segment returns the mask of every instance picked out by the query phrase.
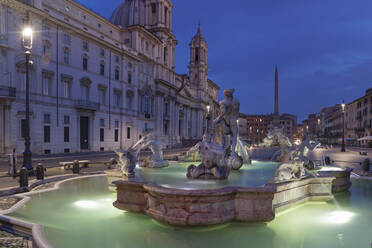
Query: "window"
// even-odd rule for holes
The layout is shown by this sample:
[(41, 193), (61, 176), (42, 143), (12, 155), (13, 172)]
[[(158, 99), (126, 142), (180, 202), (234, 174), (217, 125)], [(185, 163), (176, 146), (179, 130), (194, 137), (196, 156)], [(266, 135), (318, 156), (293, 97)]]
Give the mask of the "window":
[(119, 108), (121, 104), (121, 93), (119, 92), (114, 92), (114, 103), (115, 107), (118, 107)]
[(129, 126), (127, 129), (127, 139), (131, 139), (131, 129)]
[(43, 55), (50, 55), (50, 46), (51, 46), (49, 41), (48, 40), (44, 40), (43, 43)]
[(89, 46), (87, 41), (85, 40), (83, 40), (82, 46), (83, 50), (87, 51), (88, 49), (89, 51)]
[(130, 71), (128, 73), (128, 84), (131, 84), (132, 82), (132, 75)]
[(43, 123), (46, 124), (50, 124), (51, 122), (51, 118), (50, 114), (44, 114), (44, 115)]
[(119, 140), (119, 122), (117, 119), (115, 122), (114, 140), (116, 142), (120, 141)]
[(199, 60), (199, 48), (195, 48), (195, 60), (198, 64)]
[(114, 75), (115, 73), (115, 80), (119, 81), (120, 74), (119, 69), (120, 68), (116, 68), (115, 71)]
[(70, 130), (69, 126), (65, 126), (64, 129), (64, 142), (66, 143), (70, 142), (70, 133), (69, 135), (70, 131)]
[(152, 23), (153, 25), (156, 24), (157, 14), (156, 16), (157, 7), (156, 9), (156, 4), (154, 3), (151, 4), (152, 19)]
[(81, 85), (81, 96), (82, 98), (80, 99), (85, 100), (87, 101), (89, 98), (89, 87), (85, 85)]
[(99, 98), (99, 102), (101, 105), (105, 105), (106, 103), (106, 90), (102, 88), (101, 89), (100, 88), (98, 92)]
[(146, 92), (144, 96), (144, 112), (145, 114), (149, 114), (150, 112), (150, 106), (151, 108), (150, 103), (150, 97), (147, 92)]
[(70, 81), (66, 80), (63, 80), (62, 84), (63, 88), (63, 97), (66, 98), (71, 98), (71, 85)]
[(165, 6), (164, 13), (165, 25), (168, 26), (168, 19), (167, 21), (168, 17), (168, 8), (166, 7)]
[(83, 70), (87, 71), (88, 69), (88, 58), (85, 54), (83, 57), (83, 61), (82, 66), (83, 66)]
[(69, 47), (68, 49), (67, 47), (63, 49), (63, 54), (64, 62), (65, 64), (69, 64), (70, 60), (70, 54)]
[(168, 135), (168, 121), (165, 121), (164, 124), (164, 135)]
[(101, 28), (101, 24), (99, 23), (97, 24), (98, 28)]
[(118, 142), (119, 140), (119, 130), (117, 129), (115, 129), (114, 134), (114, 142)]
[(42, 29), (43, 35), (48, 36), (49, 36), (50, 30), (49, 26), (45, 24), (42, 26)]
[(103, 61), (101, 61), (100, 66), (100, 75), (104, 76), (105, 72), (105, 65)]
[(133, 97), (131, 96), (127, 96), (127, 108), (128, 110), (132, 110), (132, 105)]
[(105, 127), (105, 119), (100, 119), (100, 127)]
[(100, 50), (100, 54), (103, 58), (105, 55), (105, 51), (102, 47)]
[(100, 128), (100, 142), (104, 142), (104, 128)]
[(44, 143), (50, 143), (50, 126), (46, 125), (44, 127)]
[(164, 47), (164, 64), (167, 65), (168, 55), (168, 51), (167, 47)]
[(47, 76), (48, 75), (43, 75), (42, 84), (43, 95), (47, 96), (51, 95), (51, 77)]
[(115, 62), (117, 63), (121, 62), (119, 60), (119, 56), (117, 55), (115, 55)]
[(71, 38), (69, 34), (64, 34), (63, 37), (63, 42), (67, 44), (70, 44), (71, 40)]
[(70, 124), (70, 116), (66, 115), (64, 115), (64, 124), (66, 125)]

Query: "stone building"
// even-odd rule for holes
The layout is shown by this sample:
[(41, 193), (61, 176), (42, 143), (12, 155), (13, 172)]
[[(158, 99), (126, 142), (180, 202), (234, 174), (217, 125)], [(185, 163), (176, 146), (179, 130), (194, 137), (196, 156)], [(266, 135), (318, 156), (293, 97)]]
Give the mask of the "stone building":
[(372, 146), (372, 142), (367, 140), (365, 141), (357, 142), (358, 139), (367, 136), (372, 136), (372, 88), (366, 90), (365, 95), (357, 99), (346, 105), (346, 136), (349, 142), (363, 146)]
[[(246, 118), (246, 125), (247, 129), (246, 134), (246, 139), (249, 143), (256, 144), (262, 143), (264, 138), (266, 137), (269, 130), (274, 124), (273, 123), (274, 117), (276, 116), (275, 114), (269, 115), (244, 115), (242, 114), (240, 118)], [(283, 128), (284, 133), (288, 138), (293, 139), (295, 134), (297, 133), (297, 117), (293, 115), (289, 114), (279, 114), (277, 119), (278, 123), (277, 125), (281, 128)]]
[(114, 11), (111, 18), (107, 20), (85, 7), (71, 0), (0, 0), (0, 154), (8, 153), (15, 147), (19, 153), (24, 149), (25, 88), (25, 65), (24, 50), (21, 44), (21, 32), (25, 26), (31, 26), (35, 32), (30, 67), (30, 100), (31, 150), (35, 154), (110, 150), (129, 147), (146, 131), (153, 131), (160, 142), (165, 146), (174, 146), (183, 142), (201, 139), (205, 123), (206, 106), (210, 105), (215, 114), (219, 87), (212, 81), (208, 79), (207, 44), (199, 26), (196, 34), (190, 44), (190, 54), (189, 73), (184, 75), (175, 73), (174, 60), (174, 50), (177, 42), (172, 31), (172, 15), (173, 5), (170, 0), (127, 0)]

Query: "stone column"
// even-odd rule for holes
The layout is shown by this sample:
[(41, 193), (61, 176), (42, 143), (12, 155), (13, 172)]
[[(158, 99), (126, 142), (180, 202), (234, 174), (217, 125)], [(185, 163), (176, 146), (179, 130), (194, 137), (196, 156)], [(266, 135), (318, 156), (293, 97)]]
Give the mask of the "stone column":
[(156, 115), (155, 120), (156, 118), (156, 123), (155, 128), (156, 128), (155, 132), (158, 137), (163, 135), (163, 98), (161, 95), (157, 94), (155, 99), (156, 111)]
[(174, 132), (174, 136), (177, 137), (179, 136), (179, 106), (176, 102), (175, 107), (175, 121), (174, 128), (175, 128)]
[(188, 138), (188, 107), (184, 106), (184, 120), (183, 135), (184, 138)]
[(170, 100), (170, 105), (169, 109), (170, 117), (169, 115), (170, 119), (169, 127), (170, 129), (169, 136), (173, 139), (175, 135), (175, 114), (176, 116), (175, 109), (175, 104), (174, 100)]
[(198, 122), (197, 133), (197, 137), (198, 139), (202, 138), (203, 132), (203, 111), (199, 109), (197, 110)]

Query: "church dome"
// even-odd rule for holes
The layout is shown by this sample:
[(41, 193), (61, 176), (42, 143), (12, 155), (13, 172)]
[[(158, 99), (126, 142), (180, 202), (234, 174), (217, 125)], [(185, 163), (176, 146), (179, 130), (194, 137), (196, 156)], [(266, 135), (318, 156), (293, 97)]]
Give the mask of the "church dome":
[(114, 24), (123, 28), (127, 28), (128, 26), (135, 25), (145, 25), (145, 1), (143, 0), (138, 1), (134, 0), (126, 0), (116, 8), (113, 13), (110, 19), (110, 22)]

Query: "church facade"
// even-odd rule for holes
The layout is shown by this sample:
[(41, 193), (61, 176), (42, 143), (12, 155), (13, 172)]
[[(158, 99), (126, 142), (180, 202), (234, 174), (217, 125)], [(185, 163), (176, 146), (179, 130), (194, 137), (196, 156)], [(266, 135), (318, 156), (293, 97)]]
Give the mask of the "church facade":
[(190, 42), (189, 74), (179, 74), (175, 72), (174, 53), (177, 41), (172, 31), (172, 15), (173, 5), (170, 0), (127, 0), (114, 11), (109, 21), (74, 1), (68, 0), (0, 0), (0, 154), (9, 153), (13, 148), (22, 153), (24, 148), (25, 108), (25, 59), (21, 41), (21, 32), (26, 25), (30, 25), (35, 32), (30, 65), (30, 99), (31, 151), (36, 154), (63, 153), (89, 151), (102, 151), (128, 148), (146, 132), (153, 132), (158, 139), (166, 148), (201, 139), (205, 128), (207, 105), (214, 114), (217, 110), (217, 98), (219, 87), (212, 81), (208, 79), (208, 66), (207, 59), (208, 47), (199, 26), (196, 34)]

